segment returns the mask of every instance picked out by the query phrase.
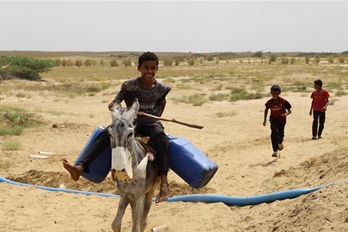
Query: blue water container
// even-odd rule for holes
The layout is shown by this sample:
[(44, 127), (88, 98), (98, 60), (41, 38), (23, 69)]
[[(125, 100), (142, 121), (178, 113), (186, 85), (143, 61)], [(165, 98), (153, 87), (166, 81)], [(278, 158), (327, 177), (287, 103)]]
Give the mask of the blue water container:
[[(171, 169), (193, 188), (200, 188), (205, 186), (212, 178), (218, 169), (218, 166), (192, 144), (187, 139), (168, 135), (170, 145), (169, 158), (169, 168)], [(111, 148), (107, 147), (89, 166), (89, 172), (83, 172), (81, 175), (88, 180), (95, 183), (100, 183), (104, 181), (110, 171), (111, 165)], [(76, 166), (82, 158), (101, 132), (103, 131), (105, 127), (101, 126), (96, 128), (75, 162)]]
[[(89, 172), (82, 172), (82, 176), (88, 180), (95, 183), (100, 183), (105, 180), (110, 170), (111, 166), (111, 147), (107, 147), (89, 166)], [(75, 165), (78, 165), (79, 162), (84, 155), (91, 146), (98, 136), (105, 128), (104, 126), (98, 126), (94, 131), (90, 137), (90, 138), (83, 149), (78, 157), (75, 162)]]
[(193, 188), (200, 188), (206, 186), (218, 170), (218, 165), (211, 160), (191, 143), (187, 139), (168, 135), (170, 147), (169, 167), (187, 183)]

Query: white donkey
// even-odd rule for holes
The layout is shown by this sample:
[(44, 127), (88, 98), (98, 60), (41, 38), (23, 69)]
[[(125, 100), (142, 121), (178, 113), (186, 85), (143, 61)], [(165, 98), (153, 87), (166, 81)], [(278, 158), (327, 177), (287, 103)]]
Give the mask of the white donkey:
[(132, 228), (132, 232), (141, 232), (145, 231), (147, 220), (147, 216), (151, 206), (155, 188), (157, 184), (157, 176), (155, 172), (155, 162), (148, 162), (147, 152), (145, 148), (141, 145), (139, 141), (135, 140), (135, 128), (133, 121), (136, 119), (139, 108), (139, 104), (136, 98), (132, 106), (129, 110), (122, 108), (120, 103), (116, 102), (112, 110), (112, 123), (108, 130), (110, 135), (112, 152), (112, 177), (116, 182), (121, 195), (116, 216), (112, 224), (113, 231), (117, 232), (121, 231), (121, 226), (122, 218), (129, 203), (131, 205), (133, 225)]

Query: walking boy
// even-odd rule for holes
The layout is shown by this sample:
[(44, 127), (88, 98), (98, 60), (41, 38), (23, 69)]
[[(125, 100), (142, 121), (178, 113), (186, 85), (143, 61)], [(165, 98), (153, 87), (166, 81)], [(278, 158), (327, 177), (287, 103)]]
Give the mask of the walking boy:
[[(165, 109), (166, 101), (166, 96), (172, 88), (156, 80), (154, 77), (158, 70), (158, 58), (154, 53), (146, 52), (139, 57), (138, 62), (138, 70), (142, 75), (139, 77), (130, 79), (123, 83), (120, 91), (108, 106), (110, 112), (116, 101), (125, 101), (126, 107), (131, 107), (135, 98), (137, 97), (140, 105), (139, 112), (143, 112), (160, 117)], [(156, 202), (166, 201), (169, 194), (169, 189), (167, 177), (169, 162), (169, 140), (160, 121), (143, 116), (138, 116), (135, 122), (137, 133), (150, 137), (152, 141), (156, 152), (157, 166), (157, 172), (161, 179), (160, 191), (157, 197)], [(63, 160), (63, 166), (70, 174), (73, 180), (77, 181), (82, 173), (84, 171), (88, 171), (88, 167), (96, 157), (104, 151), (107, 146), (110, 146), (110, 139), (107, 127), (101, 132), (85, 155), (80, 161), (78, 165), (69, 164), (67, 160)]]
[[(322, 81), (319, 79), (314, 81), (314, 90), (311, 95), (312, 100), (310, 109), (309, 114), (311, 116), (313, 112), (312, 134), (312, 139), (315, 140), (318, 138), (321, 139), (322, 132), (324, 128), (327, 107), (329, 103), (329, 94), (326, 90), (322, 89)], [(319, 129), (318, 126), (318, 118), (319, 120)]]
[(278, 149), (280, 152), (283, 148), (284, 131), (286, 122), (286, 118), (291, 112), (291, 107), (290, 103), (286, 100), (280, 97), (279, 96), (281, 92), (281, 88), (277, 85), (273, 85), (271, 88), (271, 92), (272, 98), (265, 103), (264, 120), (263, 125), (266, 126), (266, 120), (269, 108), (271, 112), (270, 117), (271, 140), (273, 151), (272, 157), (278, 157)]

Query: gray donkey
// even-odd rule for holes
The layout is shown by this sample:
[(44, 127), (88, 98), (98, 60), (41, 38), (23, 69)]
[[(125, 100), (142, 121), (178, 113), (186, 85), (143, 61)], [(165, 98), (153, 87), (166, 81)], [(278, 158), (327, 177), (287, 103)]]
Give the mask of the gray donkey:
[(110, 136), (112, 152), (112, 177), (116, 182), (121, 195), (116, 216), (112, 224), (113, 231), (117, 232), (121, 231), (121, 222), (127, 206), (131, 204), (133, 225), (132, 232), (141, 232), (145, 231), (147, 220), (147, 216), (151, 206), (155, 188), (157, 184), (157, 176), (155, 172), (155, 162), (147, 162), (154, 157), (148, 157), (146, 149), (141, 145), (139, 141), (135, 139), (135, 128), (133, 121), (136, 119), (139, 108), (139, 104), (137, 98), (129, 110), (122, 108), (119, 102), (115, 103), (112, 110), (112, 122), (108, 130)]

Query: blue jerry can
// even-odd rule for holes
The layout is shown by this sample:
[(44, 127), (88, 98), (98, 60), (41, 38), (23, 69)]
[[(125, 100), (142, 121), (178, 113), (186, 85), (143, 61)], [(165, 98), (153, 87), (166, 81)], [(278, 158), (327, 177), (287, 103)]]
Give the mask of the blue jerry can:
[[(213, 177), (218, 169), (218, 165), (212, 161), (185, 138), (176, 137), (168, 135), (170, 145), (169, 158), (169, 168), (171, 169), (193, 188), (200, 188), (205, 186)], [(89, 166), (89, 172), (83, 172), (82, 176), (88, 180), (95, 183), (100, 183), (106, 179), (111, 167), (111, 148), (107, 147)], [(96, 128), (75, 162), (76, 166), (95, 140), (105, 127), (101, 126)]]
[(174, 137), (169, 135), (170, 148), (169, 167), (187, 183), (193, 188), (200, 188), (206, 186), (218, 170), (218, 165), (211, 160), (191, 143), (187, 139), (179, 137)]
[[(111, 149), (112, 148), (108, 147), (89, 165), (89, 172), (82, 172), (82, 176), (88, 180), (95, 183), (100, 183), (105, 180), (110, 170), (111, 166)], [(87, 142), (85, 146), (82, 150), (80, 154), (77, 158), (75, 162), (76, 166), (82, 158), (101, 132), (106, 128), (102, 126), (98, 126), (94, 131)]]

